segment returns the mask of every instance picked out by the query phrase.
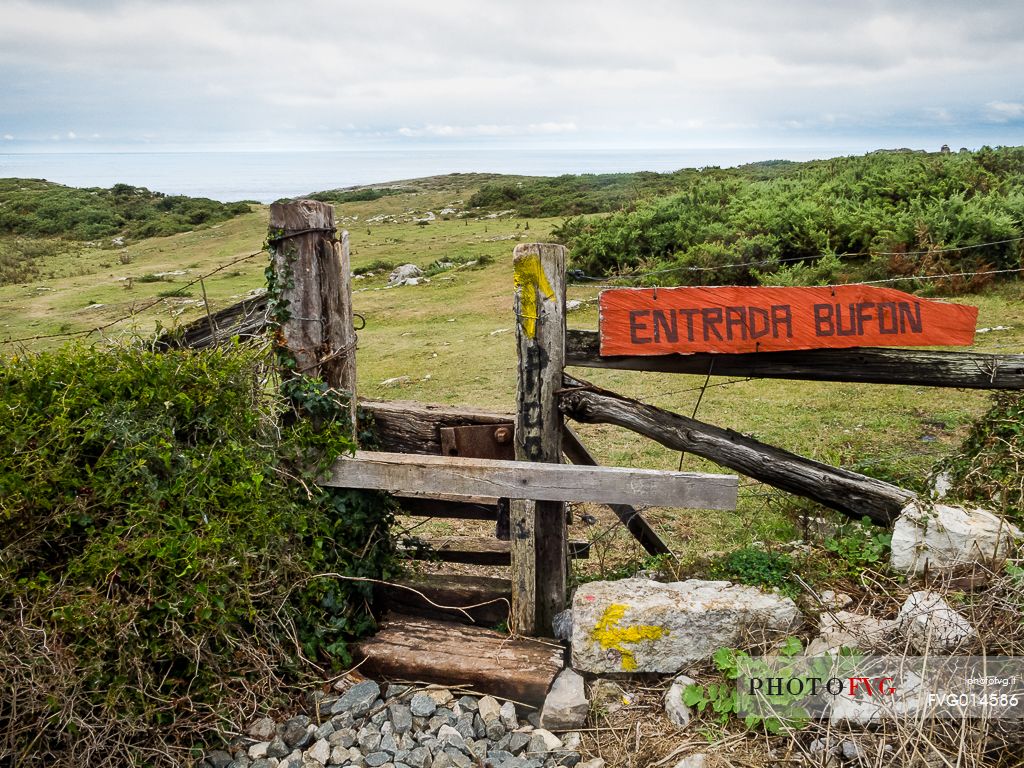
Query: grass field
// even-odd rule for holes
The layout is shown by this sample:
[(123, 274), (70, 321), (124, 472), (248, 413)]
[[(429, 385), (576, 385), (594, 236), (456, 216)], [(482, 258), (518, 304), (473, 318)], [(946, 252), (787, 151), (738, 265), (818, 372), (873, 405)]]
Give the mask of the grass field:
[[(336, 207), (340, 225), (350, 231), (354, 270), (377, 269), (354, 282), (356, 311), (365, 317), (367, 327), (359, 333), (358, 370), (361, 395), (511, 409), (514, 401), (515, 367), (511, 257), (515, 243), (547, 240), (559, 219), (482, 218), (458, 216), (481, 180), (471, 176), (450, 176), (404, 183), (406, 191), (373, 201), (344, 203)], [(144, 334), (201, 316), (206, 301), (216, 310), (263, 286), (267, 208), (253, 205), (251, 212), (210, 228), (113, 247), (110, 242), (87, 244), (45, 240), (51, 250), (39, 260), (39, 275), (30, 282), (0, 286), (0, 340), (87, 331), (141, 311), (99, 333), (77, 338), (76, 344), (131, 332)], [(912, 486), (920, 485), (932, 464), (957, 446), (968, 424), (987, 408), (986, 393), (899, 386), (715, 380), (700, 401), (697, 418), (734, 429), (798, 453)], [(651, 510), (650, 517), (684, 560), (761, 540), (797, 539), (796, 512), (813, 506), (741, 478), (740, 507), (734, 512)], [(688, 415), (694, 412), (704, 377), (578, 369), (577, 374), (607, 388)], [(977, 336), (977, 350), (1024, 352), (1024, 284), (1017, 281), (962, 300), (980, 307), (979, 328), (1008, 327)], [(607, 464), (676, 469), (680, 455), (617, 428), (597, 426), (580, 428), (597, 457)], [(605, 511), (593, 510), (600, 523), (572, 532), (610, 545), (596, 548), (592, 568), (612, 567), (639, 555)], [(439, 272), (425, 285), (386, 289), (387, 264), (414, 263), (426, 269), (437, 261), (480, 262)], [(585, 303), (568, 317), (571, 327), (596, 329), (595, 286), (572, 285), (568, 297)], [(67, 341), (59, 336), (0, 346), (4, 352), (42, 348)], [(714, 472), (713, 464), (687, 455), (683, 469)], [(187, 284), (236, 258), (241, 260), (194, 285)], [(436, 215), (427, 225), (416, 223), (429, 211)], [(15, 247), (11, 240), (0, 242), (0, 249)]]

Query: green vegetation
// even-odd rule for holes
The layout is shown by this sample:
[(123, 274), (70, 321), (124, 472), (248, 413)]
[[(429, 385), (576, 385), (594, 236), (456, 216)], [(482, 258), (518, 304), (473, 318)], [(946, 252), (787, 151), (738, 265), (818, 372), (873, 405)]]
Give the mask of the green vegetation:
[(135, 346), (108, 348), (67, 348), (37, 355), (0, 358), (0, 542), (0, 682), (17, 711), (0, 708), (0, 743), (29, 745), (34, 759), (67, 754), (73, 743), (81, 763), (184, 764), (182, 748), (209, 741), (220, 717), (236, 718), (238, 705), (256, 698), (280, 705), (289, 685), (317, 673), (308, 662), (332, 669), (349, 662), (345, 641), (372, 628), (371, 584), (344, 578), (390, 578), (396, 571), (389, 531), (392, 507), (375, 494), (319, 491), (311, 479), (354, 444), (336, 420), (346, 407), (321, 382), (292, 379), (285, 400), (265, 394), (266, 350), (258, 347), (156, 354)]
[[(665, 175), (651, 174), (565, 177), (486, 185), (470, 202), (481, 206), (515, 208), (523, 215), (571, 215), (555, 232), (571, 248), (574, 265), (592, 275), (657, 272), (651, 279), (656, 284), (810, 284), (849, 280), (1020, 268), (1024, 226), (1024, 147), (990, 148), (954, 154), (883, 153), (802, 163), (770, 163), (727, 169), (687, 170)], [(939, 289), (952, 293), (976, 290), (992, 278), (950, 276)], [(605, 217), (581, 217), (574, 214), (617, 211)]]
[(117, 235), (133, 239), (165, 236), (224, 221), (249, 211), (249, 204), (242, 202), (227, 204), (204, 198), (172, 196), (125, 184), (117, 184), (109, 189), (68, 187), (40, 180), (0, 179), (0, 233), (37, 237), (59, 237), (74, 240), (100, 239)]
[(838, 559), (840, 566), (839, 571), (855, 577), (867, 570), (880, 568), (886, 565), (892, 538), (891, 531), (873, 524), (869, 518), (865, 517), (858, 523), (850, 522), (845, 524), (831, 537), (824, 542), (824, 548)]
[(1019, 525), (1024, 524), (1024, 476), (1021, 471), (1024, 464), (1024, 394), (1017, 392), (997, 393), (988, 412), (972, 426), (971, 431), (958, 452), (944, 462), (944, 468), (949, 472), (954, 494), (958, 498), (975, 501), (1008, 517)]
[(745, 547), (723, 555), (711, 563), (708, 571), (711, 578), (725, 579), (739, 583), (779, 590), (783, 594), (794, 596), (800, 591), (793, 577), (795, 565), (791, 556), (778, 552), (773, 552), (753, 547)]

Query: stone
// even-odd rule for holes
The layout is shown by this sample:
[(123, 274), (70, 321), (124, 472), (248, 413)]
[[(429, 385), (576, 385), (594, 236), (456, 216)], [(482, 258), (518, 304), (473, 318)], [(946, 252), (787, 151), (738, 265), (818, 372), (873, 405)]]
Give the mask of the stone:
[(396, 684), (392, 683), (387, 686), (385, 697), (387, 699), (391, 699), (403, 696), (413, 689), (410, 685)]
[(597, 674), (631, 672), (676, 673), (687, 666), (708, 659), (721, 647), (747, 647), (760, 641), (769, 641), (793, 632), (801, 623), (800, 611), (791, 599), (755, 588), (722, 581), (687, 580), (682, 582), (662, 583), (633, 578), (610, 582), (591, 582), (578, 587), (573, 600), (572, 667), (578, 671)]
[(413, 280), (413, 285), (417, 284), (417, 278), (423, 277), (423, 272), (418, 266), (408, 263), (395, 268), (389, 275), (388, 282), (388, 287), (395, 287), (408, 284), (408, 281)]
[(884, 650), (898, 630), (898, 624), (894, 621), (877, 619), (871, 616), (845, 611), (839, 611), (831, 614), (822, 614), (820, 619), (819, 636), (810, 642), (805, 651), (806, 656), (816, 656), (828, 653), (835, 654), (843, 647), (861, 651)]
[(560, 737), (563, 743), (563, 747), (568, 750), (578, 751), (582, 743), (582, 735), (578, 732), (571, 732), (564, 734)]
[(684, 758), (676, 763), (674, 768), (705, 768), (707, 761), (706, 755), (703, 753), (697, 753)]
[(250, 745), (247, 753), (250, 759), (255, 760), (265, 758), (267, 757), (268, 749), (270, 745), (270, 741), (262, 741)]
[(581, 727), (585, 721), (589, 710), (589, 701), (586, 696), (584, 679), (571, 668), (566, 668), (556, 677), (546, 698), (542, 710), (540, 722), (542, 729), (566, 730)]
[(282, 758), (288, 755), (291, 750), (290, 749), (281, 738), (275, 738), (268, 746), (266, 753), (266, 758)]
[(957, 650), (966, 650), (975, 644), (978, 639), (978, 633), (968, 620), (951, 608), (939, 594), (928, 590), (921, 590), (911, 594), (906, 600), (900, 610), (897, 621), (909, 644), (921, 655), (950, 653)]
[(474, 713), (478, 711), (478, 700), (471, 696), (463, 696), (458, 701), (458, 705), (465, 711), (474, 712)]
[(367, 753), (378, 751), (381, 740), (380, 729), (371, 724), (360, 729), (357, 735), (357, 742), (362, 752)]
[(420, 717), (428, 717), (432, 716), (437, 708), (437, 705), (433, 698), (425, 693), (417, 693), (412, 698), (410, 704), (411, 713), (415, 716)]
[(528, 747), (528, 751), (535, 754), (549, 752), (559, 749), (563, 746), (562, 741), (556, 736), (548, 730), (541, 728), (537, 728), (532, 732)]
[(309, 745), (301, 743), (308, 740), (309, 736), (307, 728), (310, 723), (310, 719), (304, 715), (298, 715), (285, 721), (281, 735), (282, 740), (291, 747), (296, 748), (303, 748)]
[(454, 700), (454, 697), (448, 689), (431, 689), (426, 691), (426, 695), (430, 697), (435, 703), (439, 707), (445, 706)]
[(410, 707), (403, 704), (391, 704), (388, 708), (389, 716), (395, 733), (400, 735), (409, 732), (412, 728), (412, 713)]
[(958, 506), (943, 504), (928, 505), (915, 501), (903, 508), (893, 527), (890, 564), (893, 569), (906, 574), (918, 574), (924, 571), (948, 570), (980, 563), (992, 568), (1006, 558), (1013, 544), (1021, 540), (1022, 534), (1019, 529), (991, 512), (980, 508), (970, 509)]
[(487, 723), (491, 721), (500, 719), (500, 706), (496, 700), (490, 696), (483, 696), (478, 703), (478, 711), (483, 721)]
[(349, 748), (356, 742), (357, 734), (355, 730), (351, 728), (335, 730), (328, 738), (328, 742), (333, 746), (339, 746), (345, 749)]
[(572, 637), (572, 609), (570, 608), (562, 611), (555, 615), (552, 621), (552, 629), (554, 637), (565, 642), (570, 642)]
[[(478, 718), (472, 713), (467, 712), (460, 716), (453, 727), (466, 739), (474, 739), (478, 737), (477, 730), (474, 724), (474, 718)], [(487, 732), (481, 723), (481, 735)]]
[(313, 735), (315, 741), (321, 739), (327, 739), (335, 731), (335, 727), (332, 722), (328, 721), (321, 724), (314, 730)]
[(516, 708), (514, 703), (510, 701), (506, 701), (501, 706), (499, 712), (500, 721), (507, 731), (511, 731), (518, 727), (518, 720)]
[(387, 752), (392, 755), (396, 754), (398, 751), (398, 746), (392, 734), (388, 733), (389, 734), (382, 734), (379, 750)]
[(680, 727), (685, 727), (689, 724), (691, 717), (691, 712), (689, 708), (683, 701), (683, 693), (687, 687), (696, 683), (694, 679), (685, 675), (680, 675), (674, 679), (664, 698), (664, 706), (666, 714), (671, 722)]
[(566, 768), (572, 768), (580, 762), (581, 756), (578, 751), (570, 750), (558, 750), (552, 753), (556, 766), (563, 766)]
[(276, 736), (276, 723), (272, 718), (268, 717), (258, 719), (250, 726), (247, 732), (250, 737), (259, 741), (270, 741)]
[(311, 759), (323, 765), (327, 764), (331, 755), (331, 746), (326, 739), (320, 739), (313, 744), (310, 748), (306, 750), (304, 757)]
[(605, 679), (597, 679), (590, 684), (590, 699), (595, 712), (601, 715), (611, 715), (631, 703), (630, 697), (618, 683)]
[(403, 761), (412, 768), (429, 768), (431, 761), (431, 754), (427, 748), (420, 746), (411, 750)]
[(437, 735), (439, 743), (443, 746), (452, 746), (460, 750), (466, 749), (466, 738), (453, 727), (449, 725), (442, 725), (439, 730)]
[(450, 757), (443, 751), (438, 751), (433, 757), (431, 765), (431, 768), (449, 768), (453, 764)]
[(374, 768), (378, 768), (391, 760), (391, 755), (385, 752), (377, 751), (366, 755), (365, 758), (365, 764)]
[(844, 759), (849, 760), (856, 760), (860, 758), (861, 754), (861, 749), (855, 741), (851, 740), (844, 740), (840, 746), (840, 750)]
[(522, 732), (514, 732), (508, 735), (508, 740), (507, 750), (511, 752), (515, 755), (521, 754), (527, 747), (530, 741), (530, 736)]
[(350, 712), (345, 712), (332, 717), (330, 722), (331, 722), (336, 730), (351, 729), (354, 725), (355, 719)]
[(334, 765), (341, 765), (349, 762), (349, 753), (347, 748), (338, 745), (333, 747), (330, 758), (330, 763)]
[(255, 760), (250, 764), (250, 768), (276, 768), (278, 764), (277, 758), (272, 760), (265, 758), (261, 758), (256, 760)]
[(369, 712), (380, 693), (380, 687), (375, 681), (367, 680), (353, 686), (340, 697), (332, 708), (332, 713), (337, 714), (347, 712), (356, 717)]
[(832, 590), (823, 590), (819, 596), (824, 608), (830, 611), (837, 611), (845, 609), (853, 603), (853, 598), (849, 595), (845, 593)]
[(226, 768), (233, 760), (232, 755), (224, 750), (213, 750), (206, 755), (205, 762), (212, 768)]

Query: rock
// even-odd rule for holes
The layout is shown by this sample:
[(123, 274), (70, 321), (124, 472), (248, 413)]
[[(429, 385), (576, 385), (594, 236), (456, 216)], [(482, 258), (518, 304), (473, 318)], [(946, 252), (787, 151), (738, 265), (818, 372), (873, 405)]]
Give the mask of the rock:
[(291, 750), (290, 749), (281, 738), (275, 738), (268, 746), (266, 753), (266, 758), (282, 758), (288, 755)]
[(555, 679), (543, 705), (540, 722), (543, 729), (568, 730), (582, 726), (589, 711), (589, 701), (586, 696), (584, 679), (571, 668), (565, 668)]
[(675, 764), (674, 768), (705, 768), (707, 760), (705, 753), (697, 753), (684, 758)]
[(387, 686), (386, 691), (385, 698), (390, 699), (400, 697), (412, 690), (412, 687), (407, 685), (397, 684), (392, 683)]
[(270, 741), (276, 736), (276, 723), (271, 717), (264, 717), (254, 722), (249, 728), (247, 732), (250, 737), (259, 741)]
[(265, 758), (267, 757), (268, 749), (270, 746), (270, 741), (263, 741), (252, 744), (249, 748), (247, 753), (250, 759), (255, 760)]
[(567, 300), (565, 306), (565, 311), (570, 312), (578, 310), (583, 306), (583, 302), (579, 300)]
[(1013, 543), (1021, 539), (1023, 533), (1019, 529), (991, 512), (979, 508), (971, 509), (943, 504), (923, 505), (915, 501), (907, 505), (901, 512), (893, 527), (890, 563), (893, 569), (904, 573), (915, 574), (924, 571), (946, 570), (981, 563), (989, 566), (1006, 558)]
[(336, 729), (328, 738), (328, 742), (333, 746), (338, 746), (347, 749), (355, 743), (357, 738), (357, 733), (353, 728)]
[(360, 729), (357, 735), (357, 742), (360, 749), (364, 754), (379, 750), (381, 739), (380, 729), (371, 724)]
[(227, 752), (223, 750), (213, 750), (206, 755), (205, 762), (212, 768), (226, 768), (233, 760), (232, 756)]
[(394, 728), (394, 732), (399, 735), (409, 732), (412, 728), (412, 713), (410, 707), (403, 704), (391, 704), (388, 709), (390, 718)]
[(560, 739), (548, 730), (541, 728), (537, 728), (532, 732), (528, 747), (528, 752), (536, 754), (540, 754), (560, 749), (563, 745)]
[(428, 717), (432, 716), (437, 708), (437, 705), (433, 698), (425, 693), (417, 693), (412, 698), (410, 705), (411, 712), (414, 716), (421, 717)]
[(897, 622), (893, 621), (876, 619), (870, 616), (844, 611), (839, 611), (833, 614), (822, 614), (820, 621), (819, 636), (809, 643), (804, 655), (815, 656), (830, 653), (834, 654), (842, 647), (865, 651), (883, 649), (898, 630)]
[(636, 578), (609, 582), (594, 582), (578, 587), (573, 600), (572, 666), (579, 671), (594, 673), (641, 672), (674, 673), (693, 663), (708, 659), (721, 647), (748, 647), (747, 638), (767, 640), (793, 631), (800, 623), (800, 611), (791, 599), (750, 587), (719, 581), (686, 580), (682, 582), (662, 583)]
[(449, 725), (442, 725), (438, 731), (437, 735), (439, 743), (443, 746), (452, 746), (459, 750), (463, 750), (467, 747), (465, 738), (453, 727)]
[(416, 265), (409, 263), (397, 267), (389, 274), (388, 283), (388, 287), (395, 287), (407, 284), (407, 281), (416, 279), (423, 276), (423, 271)]
[(950, 653), (956, 650), (964, 650), (978, 641), (978, 633), (968, 620), (951, 608), (939, 594), (928, 590), (921, 590), (911, 594), (904, 603), (899, 613), (897, 620), (910, 645), (921, 655)]
[(478, 711), (478, 701), (475, 697), (469, 696), (463, 696), (458, 701), (459, 706), (465, 711), (476, 712)]
[(411, 377), (407, 375), (394, 377), (383, 380), (379, 385), (386, 388), (395, 388), (411, 382)]
[(331, 747), (326, 739), (321, 739), (317, 741), (305, 752), (304, 757), (311, 759), (323, 765), (327, 764), (331, 755)]
[(492, 721), (496, 721), (500, 719), (500, 706), (496, 700), (490, 696), (483, 696), (478, 703), (478, 711), (485, 724)]
[(518, 721), (516, 709), (514, 703), (510, 701), (506, 701), (501, 706), (499, 712), (499, 717), (502, 724), (506, 730), (511, 731), (518, 727)]
[(840, 746), (841, 753), (844, 759), (849, 760), (857, 760), (861, 755), (861, 750), (856, 742), (851, 740), (844, 740)]
[(335, 726), (331, 721), (327, 721), (318, 726), (313, 733), (314, 741), (321, 739), (328, 739), (331, 734), (335, 731)]
[(508, 735), (508, 744), (507, 749), (515, 755), (518, 755), (526, 749), (530, 741), (530, 736), (522, 732), (514, 732)]
[(431, 689), (425, 692), (435, 703), (439, 707), (444, 706), (453, 701), (454, 697), (448, 689)]
[(554, 637), (565, 642), (570, 642), (572, 637), (572, 609), (570, 608), (562, 611), (555, 615), (552, 621), (552, 626)]
[(823, 590), (819, 596), (824, 607), (828, 610), (833, 611), (837, 611), (845, 609), (853, 602), (853, 598), (848, 594), (831, 590)]
[(348, 749), (339, 745), (333, 747), (330, 758), (330, 763), (336, 765), (346, 764), (349, 760), (349, 753)]
[(300, 715), (289, 719), (284, 724), (281, 736), (282, 740), (289, 746), (295, 748), (303, 748), (309, 744), (301, 744), (308, 739), (308, 733), (307, 728), (310, 723), (310, 718), (304, 715)]
[(664, 707), (669, 720), (679, 727), (686, 727), (691, 719), (691, 713), (689, 708), (683, 701), (683, 693), (687, 687), (696, 683), (694, 679), (685, 675), (676, 677), (666, 693), (664, 701)]
[(412, 768), (429, 768), (431, 760), (431, 754), (427, 748), (420, 746), (411, 750), (405, 758), (404, 762)]
[(382, 751), (378, 751), (365, 755), (365, 765), (370, 766), (373, 768), (378, 768), (391, 760), (391, 755)]
[(340, 714), (344, 712), (348, 712), (357, 717), (364, 714), (370, 710), (374, 702), (380, 694), (380, 686), (371, 679), (357, 684), (344, 693), (337, 701), (332, 709), (333, 714)]

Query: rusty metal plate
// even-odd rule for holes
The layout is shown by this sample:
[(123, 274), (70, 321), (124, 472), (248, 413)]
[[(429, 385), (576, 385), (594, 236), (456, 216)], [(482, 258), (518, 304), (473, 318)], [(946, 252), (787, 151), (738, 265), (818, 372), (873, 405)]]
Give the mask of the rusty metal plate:
[(440, 428), (442, 455), (471, 458), (515, 460), (514, 443), (514, 424), (510, 422), (505, 424), (478, 425)]

